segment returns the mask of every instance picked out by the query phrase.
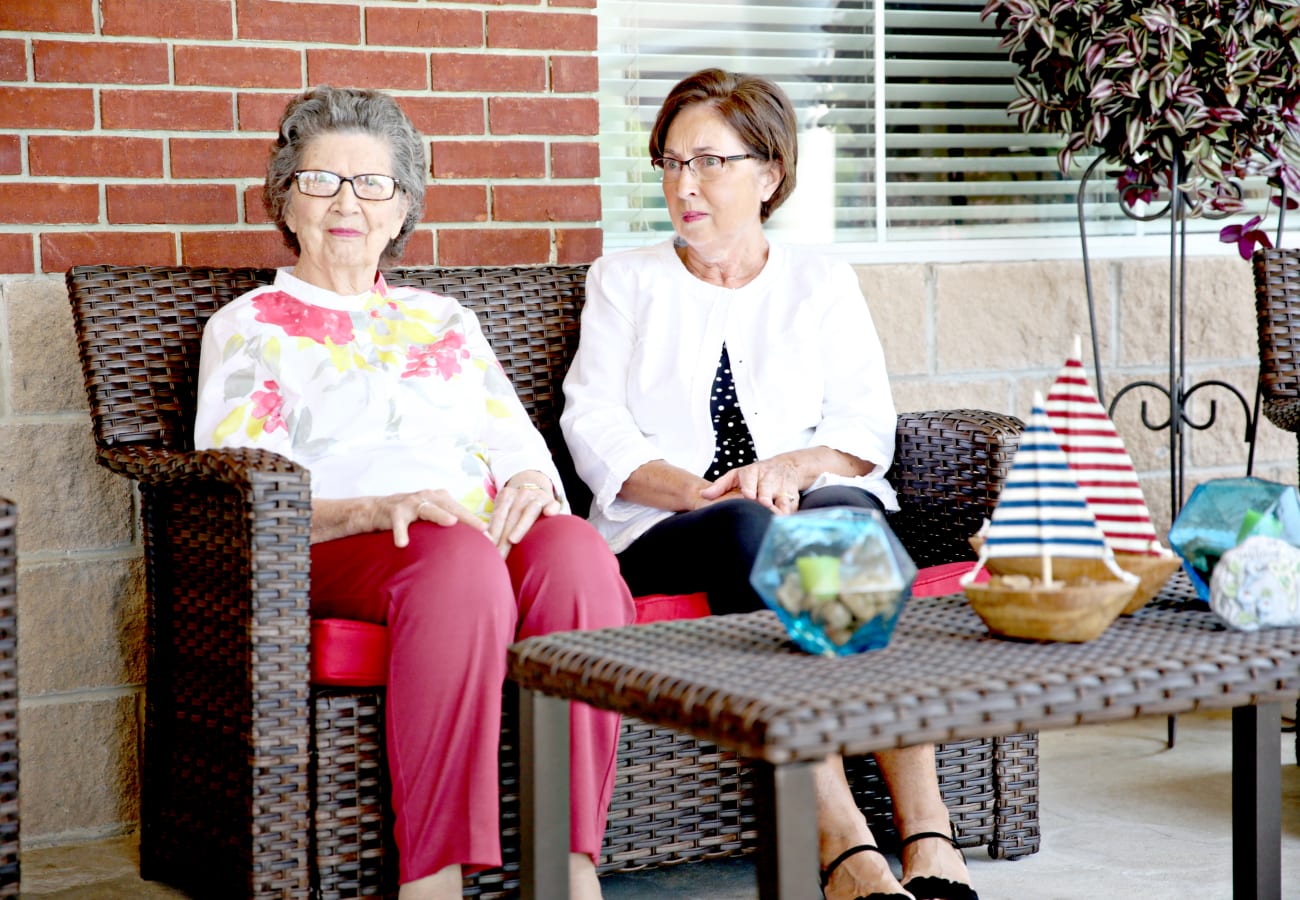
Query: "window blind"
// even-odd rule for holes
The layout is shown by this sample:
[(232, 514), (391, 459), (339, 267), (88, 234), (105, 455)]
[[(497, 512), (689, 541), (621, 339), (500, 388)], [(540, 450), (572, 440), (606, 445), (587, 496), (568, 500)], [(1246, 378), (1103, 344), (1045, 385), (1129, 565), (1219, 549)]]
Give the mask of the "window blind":
[[(671, 230), (658, 179), (648, 163), (648, 133), (663, 97), (681, 77), (708, 66), (763, 75), (783, 86), (794, 104), (801, 124), (798, 188), (768, 226), (785, 239), (841, 243), (992, 238), (1078, 237), (1078, 175), (1091, 160), (1081, 157), (1074, 177), (1064, 178), (1057, 169), (1058, 134), (1024, 134), (1005, 108), (1014, 97), (1014, 66), (1007, 60), (991, 21), (980, 22), (984, 0), (906, 3), (877, 0), (598, 0), (602, 192), (606, 244), (625, 245)], [(1090, 236), (1168, 232), (1168, 223), (1137, 224), (1119, 211), (1111, 174), (1097, 169), (1083, 207)], [(1193, 219), (1188, 230), (1217, 230), (1222, 223)]]

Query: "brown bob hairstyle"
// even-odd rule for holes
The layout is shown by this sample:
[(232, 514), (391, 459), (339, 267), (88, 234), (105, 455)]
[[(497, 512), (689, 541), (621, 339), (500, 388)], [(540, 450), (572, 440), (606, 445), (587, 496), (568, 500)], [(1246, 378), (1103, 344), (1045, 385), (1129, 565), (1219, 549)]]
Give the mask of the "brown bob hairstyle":
[(781, 162), (784, 178), (760, 209), (760, 221), (765, 222), (793, 191), (796, 184), (797, 149), (797, 125), (793, 106), (784, 91), (774, 83), (762, 77), (708, 68), (686, 77), (672, 89), (662, 104), (650, 134), (649, 149), (651, 159), (662, 157), (667, 132), (677, 114), (687, 107), (701, 103), (711, 104), (738, 135), (750, 153), (762, 160)]

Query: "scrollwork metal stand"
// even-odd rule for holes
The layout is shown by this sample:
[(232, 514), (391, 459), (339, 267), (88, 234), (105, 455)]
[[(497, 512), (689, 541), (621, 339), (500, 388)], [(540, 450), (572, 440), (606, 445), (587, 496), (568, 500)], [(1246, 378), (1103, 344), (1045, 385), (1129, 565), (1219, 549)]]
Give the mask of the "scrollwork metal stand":
[[(1162, 421), (1152, 422), (1147, 399), (1141, 401), (1141, 419), (1143, 426), (1152, 431), (1169, 430), (1170, 476), (1170, 521), (1177, 516), (1182, 504), (1186, 458), (1186, 429), (1207, 430), (1215, 424), (1218, 413), (1217, 400), (1210, 400), (1207, 416), (1200, 422), (1189, 416), (1188, 405), (1193, 395), (1206, 388), (1225, 389), (1241, 403), (1246, 421), (1244, 441), (1248, 444), (1247, 475), (1252, 474), (1257, 426), (1260, 412), (1260, 395), (1257, 389), (1253, 409), (1243, 394), (1231, 384), (1214, 378), (1188, 385), (1186, 369), (1186, 202), (1181, 191), (1171, 189), (1169, 202), (1164, 208), (1149, 214), (1137, 214), (1129, 201), (1143, 192), (1157, 190), (1157, 185), (1128, 185), (1119, 199), (1120, 211), (1133, 220), (1147, 222), (1170, 216), (1169, 325), (1169, 364), (1167, 385), (1148, 380), (1135, 381), (1126, 385), (1115, 394), (1107, 409), (1112, 418), (1119, 402), (1130, 392), (1139, 388), (1150, 388), (1163, 395), (1168, 402), (1168, 416)], [(1097, 391), (1100, 401), (1105, 403), (1094, 299), (1088, 252), (1084, 198), (1089, 178), (1102, 161), (1099, 157), (1085, 171), (1077, 191), (1077, 204)], [(1170, 171), (1170, 184), (1176, 186), (1181, 178), (1176, 159)]]

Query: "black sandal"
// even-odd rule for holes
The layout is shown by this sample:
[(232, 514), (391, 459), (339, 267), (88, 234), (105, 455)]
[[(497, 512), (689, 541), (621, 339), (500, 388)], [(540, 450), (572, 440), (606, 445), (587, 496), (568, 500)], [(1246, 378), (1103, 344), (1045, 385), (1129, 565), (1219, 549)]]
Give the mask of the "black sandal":
[[(849, 848), (838, 855), (821, 873), (821, 885), (823, 900), (825, 896), (824, 891), (835, 871), (846, 859), (858, 853), (868, 851), (883, 855), (883, 853), (876, 845), (863, 844)], [(854, 900), (912, 900), (908, 895), (891, 892), (887, 893), (874, 891), (870, 895), (858, 897)]]
[[(907, 890), (918, 900), (978, 900), (978, 895), (970, 885), (935, 876), (919, 876), (904, 883), (903, 887)], [(900, 858), (903, 849), (910, 844), (923, 839), (937, 839), (949, 842), (960, 854), (961, 848), (954, 836), (938, 832), (920, 832), (903, 839), (899, 846)]]

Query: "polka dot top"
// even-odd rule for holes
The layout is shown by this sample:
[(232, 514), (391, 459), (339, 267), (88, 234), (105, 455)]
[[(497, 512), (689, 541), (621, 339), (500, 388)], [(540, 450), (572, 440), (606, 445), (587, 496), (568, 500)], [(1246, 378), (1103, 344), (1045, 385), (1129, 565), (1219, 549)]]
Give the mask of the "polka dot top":
[(715, 481), (729, 470), (752, 463), (757, 459), (752, 436), (737, 402), (735, 389), (727, 347), (724, 343), (722, 349), (710, 399), (710, 406), (715, 434), (715, 455), (704, 477), (710, 481)]

